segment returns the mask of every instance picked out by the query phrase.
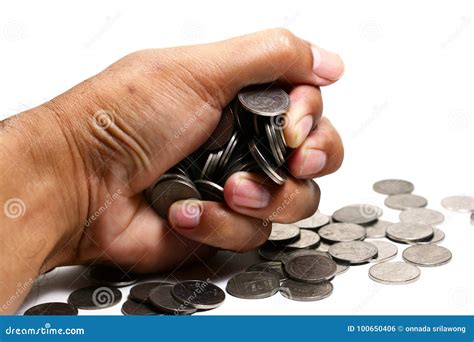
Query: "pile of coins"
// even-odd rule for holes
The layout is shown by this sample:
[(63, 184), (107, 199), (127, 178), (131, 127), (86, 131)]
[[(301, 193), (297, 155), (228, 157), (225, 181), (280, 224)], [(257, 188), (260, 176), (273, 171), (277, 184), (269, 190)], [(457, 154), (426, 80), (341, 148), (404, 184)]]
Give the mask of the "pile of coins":
[(287, 120), (285, 115), (288, 110), (290, 102), (288, 94), (283, 90), (272, 84), (264, 84), (247, 87), (241, 90), (233, 101), (223, 109), (220, 121), (211, 136), (198, 150), (162, 175), (153, 185), (146, 189), (145, 194), (151, 205), (161, 217), (166, 218), (169, 208), (175, 201), (193, 198), (220, 202), (224, 201), (223, 190), (224, 183), (232, 174), (241, 171), (256, 172), (263, 171), (275, 184), (283, 184), (287, 179), (287, 173), (285, 167), (285, 160), (289, 152), (283, 133)]

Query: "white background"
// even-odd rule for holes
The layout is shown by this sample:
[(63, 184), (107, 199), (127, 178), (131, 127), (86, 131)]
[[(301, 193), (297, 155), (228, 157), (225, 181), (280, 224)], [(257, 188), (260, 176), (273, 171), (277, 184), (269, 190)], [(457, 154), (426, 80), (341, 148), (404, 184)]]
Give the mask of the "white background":
[[(447, 219), (440, 227), (448, 235), (442, 245), (452, 250), (454, 257), (450, 264), (436, 268), (422, 269), (421, 279), (412, 285), (390, 286), (374, 283), (367, 276), (368, 266), (354, 267), (334, 280), (335, 289), (332, 296), (324, 301), (309, 303), (292, 302), (279, 296), (257, 301), (240, 300), (229, 296), (221, 308), (204, 314), (474, 314), (473, 260), (474, 226), (470, 225), (468, 215), (443, 211), (439, 200), (451, 194), (474, 194), (474, 98), (473, 93), (474, 71), (474, 7), (472, 2), (399, 1), (393, 2), (371, 1), (251, 1), (225, 2), (202, 1), (18, 1), (2, 2), (0, 8), (0, 118), (15, 114), (45, 101), (101, 70), (122, 56), (137, 49), (200, 43), (222, 39), (270, 27), (283, 26), (304, 38), (339, 53), (345, 61), (346, 73), (340, 82), (323, 90), (325, 113), (339, 130), (345, 143), (346, 158), (340, 171), (319, 181), (322, 191), (321, 212), (329, 213), (346, 204), (366, 202), (383, 206), (383, 196), (371, 191), (373, 181), (391, 177), (408, 179), (416, 185), (415, 193), (428, 197), (430, 208), (442, 210)], [(68, 293), (83, 282), (70, 283), (80, 274), (80, 269), (70, 268), (53, 272), (39, 281), (27, 302), (27, 306), (51, 300), (65, 301)], [(217, 283), (224, 288), (227, 275), (247, 266), (252, 256), (234, 258)], [(110, 309), (80, 314), (120, 314), (120, 305)], [(396, 221), (398, 212), (385, 208), (384, 219)]]

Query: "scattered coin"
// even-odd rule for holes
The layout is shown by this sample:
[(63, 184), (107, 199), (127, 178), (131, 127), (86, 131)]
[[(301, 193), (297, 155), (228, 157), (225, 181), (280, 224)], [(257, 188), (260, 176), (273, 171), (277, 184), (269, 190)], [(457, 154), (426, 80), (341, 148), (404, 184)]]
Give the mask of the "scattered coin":
[(351, 241), (358, 240), (362, 240), (366, 237), (366, 233), (365, 229), (361, 226), (357, 224), (349, 223), (332, 223), (321, 228), (318, 233), (321, 238), (327, 241), (332, 242)]
[(386, 228), (393, 223), (386, 221), (382, 220), (377, 220), (372, 223), (363, 226), (366, 228), (366, 238), (381, 238), (385, 237), (386, 233)]
[(398, 252), (398, 247), (393, 244), (387, 241), (375, 240), (371, 241), (367, 241), (369, 242), (377, 247), (377, 257), (370, 260), (370, 262), (374, 262), (375, 263), (387, 261), (392, 259), (396, 256)]
[(315, 247), (319, 244), (320, 240), (320, 239), (319, 235), (315, 232), (308, 230), (302, 229), (300, 232), (300, 238), (294, 242), (284, 245), (285, 249), (289, 250), (300, 249), (314, 248)]
[(411, 208), (418, 208), (425, 207), (428, 203), (427, 199), (421, 196), (412, 194), (399, 194), (395, 195), (391, 195), (386, 198), (384, 203), (387, 207), (398, 210), (403, 210)]
[(269, 244), (265, 244), (258, 248), (258, 253), (263, 259), (273, 261), (280, 261), (285, 257), (286, 253), (285, 251), (280, 250), (268, 245)]
[(417, 245), (411, 246), (405, 249), (402, 254), (403, 259), (408, 262), (420, 266), (440, 266), (445, 264), (449, 262), (452, 258), (452, 254), (447, 248), (434, 244), (426, 244), (424, 245)]
[(288, 260), (283, 263), (284, 269), (287, 275), (294, 280), (311, 283), (318, 283), (332, 278), (336, 274), (337, 266), (335, 262), (330, 257), (318, 254), (311, 255), (297, 255), (291, 256)]
[(320, 300), (326, 298), (332, 294), (333, 290), (333, 285), (328, 281), (324, 281), (316, 284), (299, 282), (291, 279), (287, 279), (289, 280), (284, 281), (279, 291), (285, 297), (292, 300), (301, 301), (315, 301)]
[(134, 300), (129, 299), (124, 302), (122, 306), (121, 311), (123, 315), (144, 316), (159, 315), (163, 315), (166, 313), (156, 310), (149, 305), (148, 304), (134, 301)]
[(346, 206), (337, 210), (333, 213), (332, 218), (336, 221), (346, 223), (361, 224), (365, 224), (376, 220), (382, 215), (383, 211), (379, 208), (373, 205), (367, 204), (358, 204)]
[(413, 209), (408, 209), (400, 213), (399, 217), (402, 222), (407, 222), (424, 224), (433, 225), (441, 223), (444, 221), (444, 215), (437, 211), (431, 209), (423, 208), (411, 208)]
[(268, 240), (271, 244), (278, 245), (291, 243), (297, 241), (300, 237), (300, 231), (299, 227), (293, 224), (287, 224), (273, 223), (271, 233)]
[(419, 279), (420, 275), (420, 270), (414, 265), (409, 264), (404, 262), (384, 262), (373, 265), (369, 270), (369, 277), (373, 280), (380, 283), (387, 284), (406, 284), (411, 283)]
[(370, 243), (363, 241), (348, 241), (344, 242), (340, 242), (336, 243), (330, 247), (328, 253), (336, 260), (353, 264), (359, 264), (367, 262), (376, 257), (377, 257), (377, 247)]
[(59, 316), (68, 315), (78, 315), (78, 311), (76, 307), (72, 306), (71, 304), (59, 302), (52, 302), (48, 303), (43, 303), (32, 307), (25, 311), (23, 315), (49, 315)]
[(323, 226), (329, 223), (330, 219), (330, 217), (321, 213), (318, 210), (314, 215), (308, 218), (299, 221), (295, 223), (299, 228), (306, 229), (318, 229)]
[(433, 236), (430, 239), (418, 241), (414, 244), (436, 244), (444, 240), (445, 238), (445, 234), (441, 229), (437, 228), (433, 228), (434, 232)]
[(392, 195), (406, 193), (411, 193), (414, 189), (414, 185), (410, 182), (404, 180), (396, 179), (387, 179), (376, 182), (373, 186), (373, 190), (379, 193), (387, 195)]
[(267, 272), (259, 272), (254, 271), (250, 272), (246, 272), (235, 275), (227, 282), (226, 291), (232, 296), (244, 299), (257, 299), (266, 298), (272, 296), (278, 291), (280, 284), (278, 277), (275, 274)]
[(474, 225), (474, 213), (472, 213), (471, 216), (471, 225)]
[(292, 259), (296, 257), (303, 256), (313, 256), (313, 255), (326, 257), (331, 258), (331, 257), (328, 253), (310, 249), (302, 249), (298, 250), (292, 251), (285, 253), (281, 260), (282, 265), (287, 263)]
[(160, 310), (176, 315), (189, 315), (194, 313), (198, 310), (196, 308), (183, 304), (177, 301), (172, 295), (172, 291), (173, 285), (161, 285), (156, 287), (150, 292), (149, 299), (150, 304), (154, 307)]
[(327, 253), (331, 245), (330, 244), (323, 241), (322, 240), (316, 249), (316, 251), (325, 252)]
[(187, 306), (190, 306), (202, 310), (208, 310), (216, 308), (222, 304), (225, 299), (225, 295), (224, 291), (214, 284), (205, 281), (195, 280), (187, 280), (175, 284), (172, 289), (172, 295), (177, 301)]
[(336, 261), (337, 266), (335, 276), (336, 274), (336, 276), (344, 273), (349, 269), (350, 265), (349, 263), (345, 263), (340, 261)]
[(474, 212), (474, 197), (470, 196), (451, 196), (443, 199), (441, 203), (444, 208), (452, 211), (461, 212)]
[(279, 279), (281, 281), (286, 279), (287, 278), (283, 271), (282, 264), (280, 261), (269, 261), (265, 262), (261, 262), (250, 266), (246, 269), (246, 272), (259, 271), (263, 272), (267, 272), (275, 274)]
[(126, 272), (117, 268), (108, 266), (101, 265), (97, 265), (92, 267), (89, 272), (89, 278), (96, 283), (108, 285), (114, 287), (122, 287), (131, 285), (137, 282), (138, 280), (135, 275)]
[(147, 282), (145, 283), (141, 283), (136, 285), (131, 288), (129, 293), (129, 297), (135, 301), (144, 303), (148, 301), (149, 294), (151, 290), (160, 285), (172, 285), (171, 283), (165, 282)]
[(112, 287), (100, 286), (90, 286), (81, 288), (74, 291), (69, 295), (68, 299), (68, 303), (79, 309), (91, 310), (108, 308), (113, 306), (120, 302), (122, 298), (122, 293), (117, 289)]
[(406, 222), (400, 222), (388, 226), (386, 232), (386, 236), (391, 240), (398, 242), (407, 243), (411, 244), (416, 242), (430, 239), (434, 234), (434, 230), (430, 225), (426, 224)]

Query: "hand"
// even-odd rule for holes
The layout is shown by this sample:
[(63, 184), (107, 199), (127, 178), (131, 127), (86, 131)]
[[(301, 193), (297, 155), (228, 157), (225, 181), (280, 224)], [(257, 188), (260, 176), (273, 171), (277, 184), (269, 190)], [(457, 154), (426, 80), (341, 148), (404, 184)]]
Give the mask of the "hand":
[[(43, 269), (59, 265), (91, 262), (98, 259), (142, 272), (170, 269), (183, 263), (210, 255), (215, 247), (240, 251), (249, 250), (263, 243), (269, 235), (271, 226), (263, 221), (293, 222), (312, 215), (319, 204), (319, 187), (310, 179), (334, 172), (343, 160), (343, 148), (339, 135), (323, 114), (320, 87), (334, 83), (343, 73), (343, 63), (338, 56), (300, 39), (285, 29), (273, 29), (212, 44), (164, 49), (152, 49), (131, 53), (102, 72), (40, 107), (25, 113), (10, 126), (21, 127), (22, 132), (9, 128), (24, 141), (28, 138), (37, 170), (39, 165), (47, 165), (36, 172), (51, 180), (48, 213), (54, 216), (54, 232), (58, 237), (42, 265)], [(204, 143), (217, 124), (222, 109), (243, 86), (275, 80), (285, 83), (290, 89), (289, 125), (284, 132), (288, 145), (295, 148), (288, 162), (292, 177), (282, 186), (276, 186), (259, 174), (235, 173), (225, 184), (225, 203), (207, 202), (177, 202), (169, 210), (169, 224), (153, 212), (141, 192), (164, 172)], [(37, 141), (34, 133), (48, 131), (55, 141)], [(198, 209), (195, 215), (185, 215), (185, 206), (190, 203)]]

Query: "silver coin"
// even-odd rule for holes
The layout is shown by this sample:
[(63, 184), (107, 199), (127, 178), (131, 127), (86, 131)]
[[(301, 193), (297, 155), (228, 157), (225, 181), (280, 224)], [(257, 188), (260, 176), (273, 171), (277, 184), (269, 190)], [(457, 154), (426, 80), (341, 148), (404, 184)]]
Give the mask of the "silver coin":
[(382, 215), (383, 211), (379, 208), (373, 205), (367, 204), (358, 204), (346, 206), (337, 210), (333, 213), (332, 218), (336, 221), (345, 223), (364, 224), (374, 221)]
[(436, 244), (444, 240), (445, 238), (445, 233), (441, 230), (439, 228), (433, 227), (434, 233), (432, 237), (426, 240), (423, 240), (415, 242), (415, 244)]
[(397, 194), (395, 195), (391, 195), (386, 198), (384, 202), (387, 207), (398, 210), (403, 210), (411, 208), (418, 208), (425, 207), (428, 203), (427, 199), (421, 196), (412, 194)]
[(238, 298), (249, 299), (258, 299), (270, 297), (277, 293), (280, 285), (280, 282), (277, 276), (273, 273), (252, 271), (253, 272), (246, 272), (235, 275), (229, 280), (226, 287), (226, 291), (231, 295)]
[(288, 94), (282, 89), (274, 85), (266, 84), (262, 84), (260, 85), (254, 85), (246, 87), (239, 91), (237, 97), (241, 105), (247, 110), (255, 114), (266, 116), (273, 116), (286, 113), (289, 107), (290, 101)]
[(173, 284), (166, 282), (147, 282), (145, 283), (141, 283), (136, 285), (131, 288), (129, 294), (129, 298), (136, 302), (140, 302), (144, 303), (148, 301), (149, 294), (152, 290), (158, 286), (163, 285), (173, 285)]
[(224, 191), (223, 187), (211, 181), (205, 180), (195, 180), (194, 183), (201, 196), (203, 200), (208, 201), (224, 202)]
[(271, 180), (277, 184), (283, 184), (287, 181), (287, 176), (284, 171), (276, 166), (272, 161), (272, 157), (266, 149), (265, 147), (258, 143), (254, 139), (248, 143), (250, 152), (253, 157), (260, 167)]
[(328, 253), (336, 260), (353, 264), (359, 264), (367, 262), (376, 257), (377, 257), (377, 247), (369, 242), (361, 241), (347, 241), (336, 243), (330, 247)]
[(126, 272), (118, 268), (104, 265), (96, 265), (91, 268), (88, 275), (90, 280), (98, 284), (102, 284), (114, 287), (123, 287), (131, 285), (136, 283), (139, 279), (135, 275), (129, 272)]
[(307, 218), (299, 221), (295, 223), (298, 227), (305, 229), (318, 229), (323, 226), (328, 224), (329, 223), (330, 217), (326, 215), (319, 212), (319, 209), (315, 214), (310, 217)]
[(437, 211), (431, 209), (423, 208), (411, 208), (413, 209), (408, 209), (400, 213), (399, 217), (402, 222), (407, 222), (424, 224), (433, 225), (441, 223), (444, 221), (444, 215)]
[(471, 218), (471, 225), (474, 225), (474, 213), (472, 213), (471, 216), (470, 220)]
[(311, 283), (317, 283), (333, 278), (337, 269), (337, 265), (330, 257), (317, 254), (307, 255), (299, 255), (293, 256), (283, 263), (284, 269), (289, 278), (299, 281)]
[(269, 261), (265, 262), (261, 262), (250, 266), (246, 269), (246, 272), (258, 271), (263, 272), (267, 272), (275, 274), (279, 279), (281, 281), (286, 279), (287, 278), (283, 270), (282, 263), (279, 261)]
[(315, 284), (298, 282), (291, 279), (287, 279), (289, 280), (284, 281), (279, 290), (282, 296), (291, 300), (300, 301), (315, 301), (323, 299), (328, 297), (332, 294), (333, 290), (333, 285), (329, 281), (325, 281), (320, 283)]
[(296, 257), (303, 256), (314, 256), (312, 255), (327, 257), (327, 258), (331, 258), (331, 257), (328, 253), (310, 249), (305, 249), (303, 250), (298, 250), (285, 253), (285, 255), (281, 258), (281, 262), (283, 265), (287, 263), (292, 259)]
[(373, 266), (369, 269), (369, 277), (373, 280), (380, 283), (387, 284), (406, 284), (411, 283), (419, 279), (421, 271), (414, 265), (403, 262), (383, 262), (377, 264)]
[(442, 206), (446, 209), (453, 211), (460, 212), (473, 212), (474, 210), (474, 197), (470, 196), (452, 196), (444, 198), (441, 202)]
[(327, 253), (331, 245), (330, 244), (323, 241), (322, 240), (316, 249), (316, 251), (325, 252)]
[(285, 159), (286, 151), (281, 149), (277, 142), (277, 138), (275, 130), (270, 124), (266, 124), (265, 126), (265, 130), (267, 137), (267, 138), (271, 152), (277, 164), (277, 166), (281, 166), (285, 163)]
[(366, 233), (364, 228), (358, 224), (348, 223), (333, 223), (320, 228), (318, 232), (321, 238), (327, 241), (332, 242), (351, 241), (358, 240), (362, 240), (366, 237)]
[(416, 243), (416, 242), (430, 239), (434, 234), (434, 230), (430, 225), (417, 223), (404, 222), (400, 222), (388, 226), (386, 232), (386, 236), (390, 239), (396, 242), (409, 243)]
[(452, 258), (452, 254), (447, 248), (434, 244), (426, 244), (424, 245), (417, 245), (411, 246), (405, 249), (402, 254), (403, 259), (408, 262), (420, 266), (440, 266), (445, 264), (449, 262)]
[(378, 220), (370, 224), (364, 226), (366, 229), (366, 237), (369, 238), (381, 238), (385, 237), (386, 233), (386, 228), (390, 225), (394, 223), (382, 220)]
[(30, 316), (34, 316), (38, 315), (45, 316), (45, 315), (49, 316), (51, 315), (55, 316), (74, 315), (72, 316), (78, 315), (78, 309), (72, 305), (68, 303), (56, 302), (51, 302), (47, 303), (43, 303), (32, 307), (25, 311), (23, 315)]
[(280, 244), (278, 245), (290, 243), (297, 241), (300, 237), (300, 231), (299, 227), (293, 224), (287, 224), (273, 223), (271, 233), (268, 239), (269, 242), (273, 244)]
[(198, 310), (196, 308), (183, 304), (177, 301), (172, 295), (172, 291), (173, 285), (161, 285), (156, 287), (150, 292), (149, 297), (149, 302), (151, 306), (159, 310), (165, 311), (165, 312), (177, 315), (188, 315), (196, 312)]
[(398, 250), (397, 246), (387, 241), (376, 240), (372, 240), (370, 241), (366, 241), (376, 246), (378, 252), (376, 257), (370, 260), (370, 262), (374, 262), (375, 263), (387, 261), (392, 259), (396, 257)]
[(130, 316), (149, 316), (164, 315), (165, 313), (161, 311), (159, 311), (152, 307), (148, 304), (141, 302), (137, 302), (133, 300), (129, 299), (122, 304), (122, 306), (121, 311), (123, 315)]
[(223, 110), (219, 121), (216, 127), (213, 132), (209, 138), (201, 147), (206, 150), (214, 150), (218, 149), (223, 148), (230, 139), (234, 130), (234, 115), (231, 106), (226, 106)]
[(349, 269), (350, 265), (349, 263), (338, 261), (336, 261), (337, 267), (335, 275), (337, 275), (336, 276), (344, 273)]
[(284, 245), (284, 248), (289, 250), (298, 249), (302, 249), (313, 248), (317, 246), (320, 242), (320, 238), (318, 234), (315, 232), (308, 230), (304, 229), (300, 230), (300, 235), (299, 239), (294, 242), (287, 244)]
[(69, 295), (68, 299), (68, 303), (79, 309), (91, 310), (98, 309), (102, 309), (106, 308), (111, 307), (119, 303), (122, 298), (122, 293), (117, 289), (113, 287), (101, 286), (90, 286), (81, 288), (74, 291)]
[(216, 308), (224, 302), (225, 298), (225, 292), (216, 285), (206, 281), (196, 280), (187, 280), (175, 284), (172, 289), (172, 296), (179, 302), (187, 306), (190, 306), (202, 310), (208, 310)]
[(414, 189), (414, 185), (410, 182), (404, 180), (396, 179), (387, 179), (376, 182), (373, 186), (373, 190), (379, 193), (388, 195), (392, 195), (406, 193), (411, 193)]
[(279, 261), (281, 262), (284, 257), (285, 257), (287, 253), (283, 251), (271, 246), (267, 244), (264, 244), (258, 248), (258, 253), (263, 259), (271, 261)]

